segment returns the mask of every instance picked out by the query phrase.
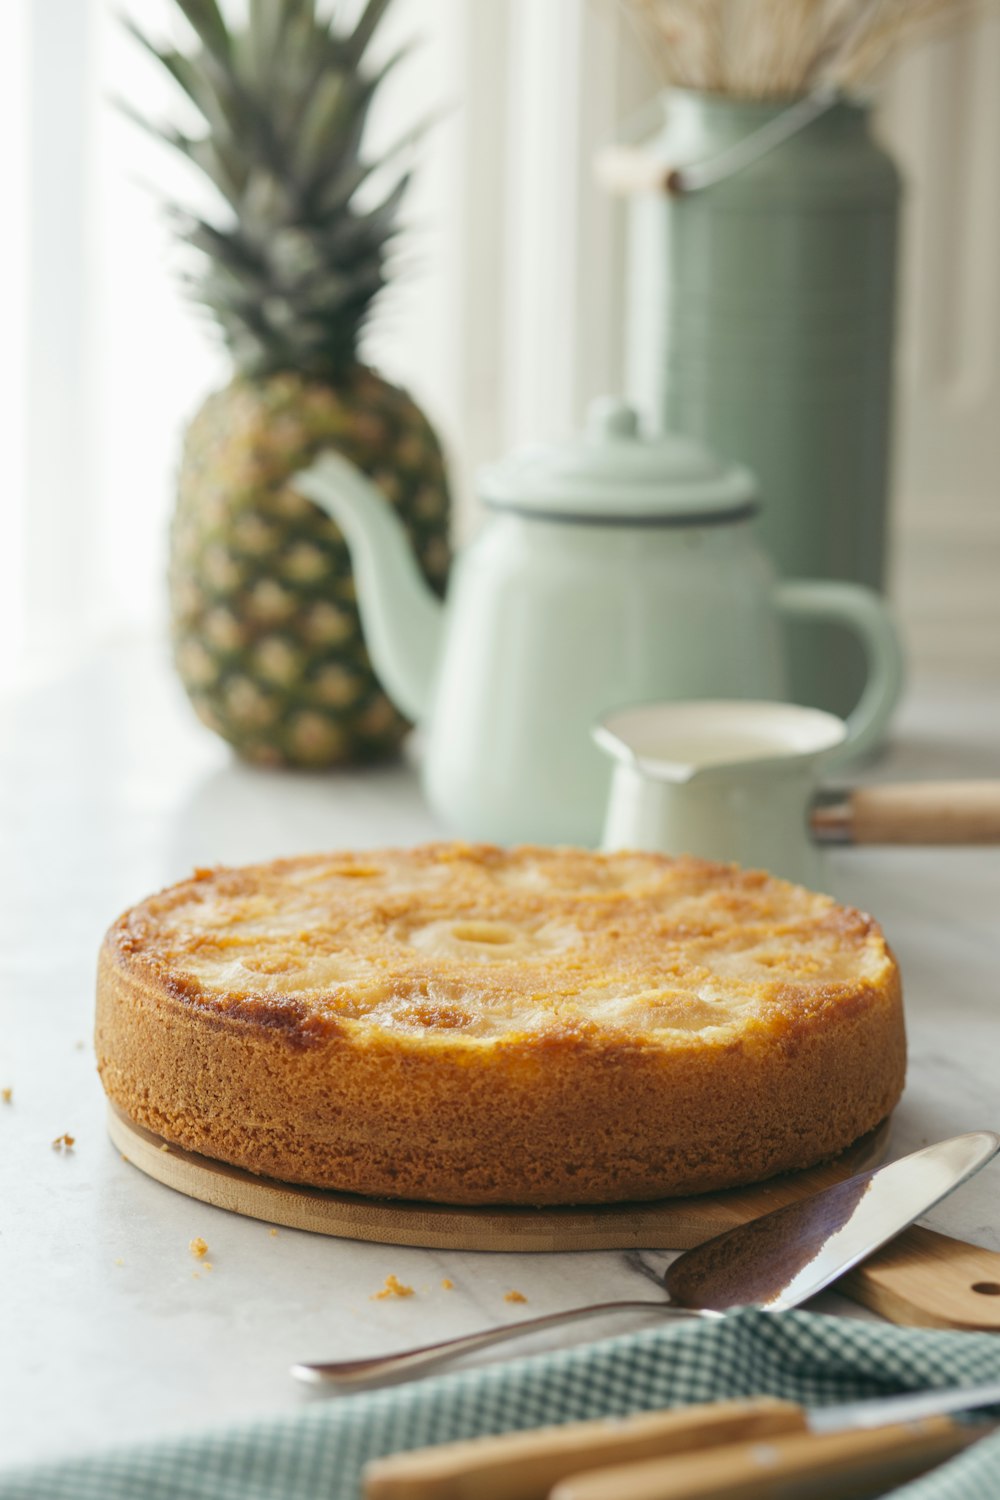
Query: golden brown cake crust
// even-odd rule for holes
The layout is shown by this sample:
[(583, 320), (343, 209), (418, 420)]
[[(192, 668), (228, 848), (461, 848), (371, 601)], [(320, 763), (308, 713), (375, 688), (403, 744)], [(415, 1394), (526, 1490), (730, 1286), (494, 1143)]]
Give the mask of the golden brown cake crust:
[(697, 860), (573, 850), (436, 844), (415, 849), (304, 857), (234, 870), (206, 870), (125, 912), (104, 939), (98, 975), (97, 1055), (105, 1090), (132, 1119), (181, 1146), (280, 1179), (360, 1193), (459, 1203), (572, 1203), (617, 1201), (711, 1191), (813, 1164), (842, 1150), (888, 1115), (903, 1089), (905, 1051), (899, 973), (877, 924), (868, 916), (762, 874)]

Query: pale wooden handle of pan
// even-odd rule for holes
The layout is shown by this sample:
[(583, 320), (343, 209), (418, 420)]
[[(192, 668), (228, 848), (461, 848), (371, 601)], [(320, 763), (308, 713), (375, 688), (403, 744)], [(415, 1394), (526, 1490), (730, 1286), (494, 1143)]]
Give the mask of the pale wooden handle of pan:
[(896, 1324), (1000, 1333), (1000, 1254), (914, 1225), (837, 1282), (835, 1288)]
[(611, 192), (623, 196), (647, 192), (661, 192), (667, 189), (671, 171), (652, 154), (638, 147), (618, 145), (603, 148), (595, 157), (595, 170), (598, 181)]
[(812, 826), (819, 839), (869, 845), (1000, 845), (1000, 780), (900, 784), (859, 788), (848, 794), (843, 802), (813, 810)]
[(707, 1451), (595, 1471), (562, 1481), (551, 1491), (551, 1500), (790, 1500), (804, 1494), (822, 1495), (827, 1500), (855, 1500), (880, 1495), (969, 1446), (969, 1432), (942, 1416), (915, 1422), (865, 1430), (800, 1435), (727, 1446)]

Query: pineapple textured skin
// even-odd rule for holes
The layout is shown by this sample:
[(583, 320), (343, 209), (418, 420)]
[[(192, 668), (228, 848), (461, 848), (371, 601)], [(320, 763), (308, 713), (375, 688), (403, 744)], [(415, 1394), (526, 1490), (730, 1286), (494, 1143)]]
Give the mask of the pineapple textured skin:
[(409, 726), (384, 693), (373, 671), (363, 642), (348, 549), (335, 522), (291, 486), (292, 477), (326, 447), (336, 450), (372, 478), (398, 513), (429, 585), (441, 594), (447, 575), (449, 498), (440, 444), (425, 416), (407, 394), (359, 363), (333, 385), (287, 371), (251, 381), (241, 377), (207, 399), (187, 430), (171, 539), (169, 577), (174, 658), (197, 715), (249, 761), (266, 765), (320, 768), (385, 759), (396, 752)]
[(132, 116), (187, 161), (214, 190), (215, 206), (206, 217), (178, 203), (169, 215), (186, 253), (184, 280), (194, 300), (210, 313), (232, 358), (235, 376), (230, 386), (209, 398), (187, 433), (171, 544), (170, 589), (175, 659), (199, 717), (248, 759), (263, 764), (321, 767), (385, 758), (396, 750), (408, 726), (377, 684), (364, 646), (346, 545), (331, 519), (291, 488), (291, 477), (328, 446), (371, 477), (398, 512), (429, 582), (440, 591), (448, 568), (447, 489), (438, 439), (415, 403), (360, 362), (357, 348), (373, 304), (391, 276), (413, 149), (428, 124), (418, 122), (376, 160), (362, 154), (367, 116), (384, 80), (411, 51), (406, 44), (371, 62), (368, 50), (393, 0), (362, 0), (349, 19), (322, 0), (174, 0), (188, 38), (182, 48), (148, 35), (127, 17), (123, 24), (168, 74), (200, 121), (191, 129)]

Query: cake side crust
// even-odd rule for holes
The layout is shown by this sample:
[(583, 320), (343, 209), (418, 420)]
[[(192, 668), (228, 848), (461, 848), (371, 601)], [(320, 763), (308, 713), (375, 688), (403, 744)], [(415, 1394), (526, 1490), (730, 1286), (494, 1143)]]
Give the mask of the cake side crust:
[(708, 1192), (812, 1165), (837, 1154), (888, 1116), (903, 1091), (905, 1048), (899, 975), (889, 953), (876, 979), (847, 994), (835, 985), (791, 1006), (781, 1026), (750, 1018), (737, 1034), (643, 1034), (578, 1022), (546, 1031), (480, 1039), (442, 1029), (419, 1034), (316, 1023), (306, 1006), (262, 1000), (222, 1011), (160, 978), (140, 954), (122, 946), (120, 928), (109, 933), (100, 957), (96, 1040), (100, 1072), (107, 1094), (130, 1118), (180, 1146), (277, 1179), (363, 1194), (463, 1204), (603, 1203)]

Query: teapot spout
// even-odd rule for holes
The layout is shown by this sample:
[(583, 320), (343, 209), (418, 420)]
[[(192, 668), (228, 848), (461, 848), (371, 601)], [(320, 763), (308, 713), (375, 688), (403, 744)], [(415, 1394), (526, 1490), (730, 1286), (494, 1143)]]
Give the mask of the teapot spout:
[(444, 609), (422, 576), (403, 527), (388, 501), (374, 483), (338, 453), (328, 450), (293, 480), (296, 489), (323, 509), (338, 524), (350, 548), (358, 592), (358, 602), (367, 645), (376, 671), (389, 695), (403, 714), (419, 723), (427, 717), (443, 632)]

